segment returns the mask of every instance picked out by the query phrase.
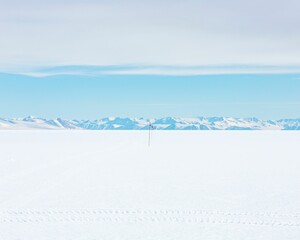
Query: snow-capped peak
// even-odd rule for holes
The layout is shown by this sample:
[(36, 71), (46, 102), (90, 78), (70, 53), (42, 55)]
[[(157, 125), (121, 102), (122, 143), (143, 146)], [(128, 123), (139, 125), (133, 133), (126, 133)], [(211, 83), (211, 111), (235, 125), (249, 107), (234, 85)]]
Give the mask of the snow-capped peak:
[[(300, 119), (263, 120), (256, 118), (241, 118), (219, 117), (208, 117), (186, 118), (165, 117), (166, 118), (154, 118), (150, 120), (156, 130), (162, 130), (300, 130)], [(0, 129), (70, 129), (93, 130), (141, 130), (148, 129), (150, 119), (140, 118), (127, 118), (113, 117), (103, 118), (96, 120), (69, 120), (60, 118), (54, 119), (45, 119), (32, 116), (29, 116), (24, 118), (14, 118), (10, 119), (6, 118), (0, 118)]]

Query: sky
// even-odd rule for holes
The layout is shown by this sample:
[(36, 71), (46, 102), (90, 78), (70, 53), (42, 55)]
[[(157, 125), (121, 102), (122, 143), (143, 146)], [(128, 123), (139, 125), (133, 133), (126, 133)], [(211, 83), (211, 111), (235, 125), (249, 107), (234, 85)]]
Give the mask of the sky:
[(300, 4), (299, 0), (254, 0), (250, 1), (230, 0), (160, 0), (144, 1), (130, 0), (125, 1), (117, 0), (25, 0), (0, 0), (0, 117), (13, 117), (31, 115), (50, 117), (85, 118), (98, 118), (98, 116), (203, 116), (228, 116), (272, 118), (290, 118), (300, 117), (300, 45), (299, 14)]
[(141, 117), (152, 118), (169, 116), (174, 117), (222, 116), (227, 117), (256, 117), (264, 119), (298, 118), (300, 114), (300, 74), (248, 74), (172, 75), (109, 74), (108, 74), (98, 74), (72, 75), (50, 75), (41, 77), (6, 74), (0, 74), (0, 117), (21, 117), (29, 115), (46, 118), (88, 119), (93, 120), (108, 116), (123, 117)]
[(249, 1), (233, 0), (128, 0), (26, 0), (0, 0), (0, 57), (2, 65), (26, 64), (31, 65), (43, 64), (48, 65), (108, 65), (133, 64), (170, 65), (231, 65), (235, 64), (290, 65), (300, 65), (300, 33), (299, 29), (300, 17), (299, 13), (300, 5), (299, 0), (253, 0)]

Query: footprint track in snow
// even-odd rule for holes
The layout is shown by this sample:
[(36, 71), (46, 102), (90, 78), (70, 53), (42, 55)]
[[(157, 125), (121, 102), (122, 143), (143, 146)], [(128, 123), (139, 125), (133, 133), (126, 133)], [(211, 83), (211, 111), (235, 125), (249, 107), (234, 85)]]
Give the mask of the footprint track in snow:
[(258, 226), (268, 226), (272, 227), (276, 226), (299, 227), (300, 225), (299, 215), (295, 214), (282, 214), (274, 212), (238, 212), (216, 211), (192, 210), (160, 210), (135, 210), (113, 209), (79, 209), (73, 210), (14, 210), (0, 211), (0, 224), (7, 223), (20, 223), (24, 224), (28, 223), (57, 222), (77, 222), (81, 223), (96, 222), (127, 223), (173, 223), (196, 224), (234, 224)]

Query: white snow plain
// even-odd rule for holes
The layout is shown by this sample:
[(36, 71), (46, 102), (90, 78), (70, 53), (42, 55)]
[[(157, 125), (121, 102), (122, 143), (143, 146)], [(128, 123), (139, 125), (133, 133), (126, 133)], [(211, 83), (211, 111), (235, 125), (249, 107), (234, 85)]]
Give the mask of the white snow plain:
[(96, 240), (100, 239), (119, 240), (180, 240), (240, 240), (300, 240), (300, 132), (284, 131), (153, 131), (151, 146), (147, 145), (148, 131), (22, 131), (0, 131), (0, 240)]

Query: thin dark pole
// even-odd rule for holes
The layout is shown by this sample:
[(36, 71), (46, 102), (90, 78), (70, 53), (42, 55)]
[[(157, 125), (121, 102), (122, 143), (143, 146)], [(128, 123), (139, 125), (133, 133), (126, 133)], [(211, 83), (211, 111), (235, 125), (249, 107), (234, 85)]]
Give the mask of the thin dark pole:
[(150, 148), (151, 138), (151, 124), (149, 121), (149, 134), (148, 141), (148, 145)]

